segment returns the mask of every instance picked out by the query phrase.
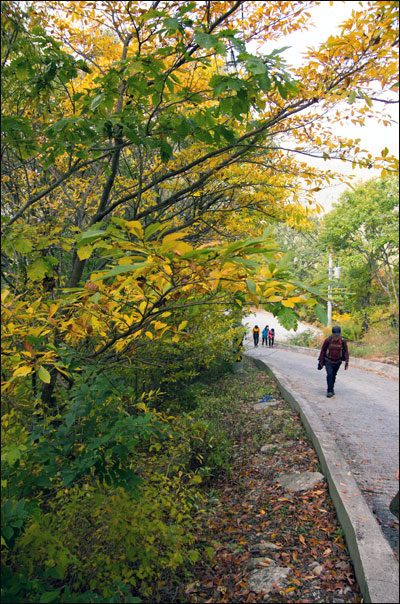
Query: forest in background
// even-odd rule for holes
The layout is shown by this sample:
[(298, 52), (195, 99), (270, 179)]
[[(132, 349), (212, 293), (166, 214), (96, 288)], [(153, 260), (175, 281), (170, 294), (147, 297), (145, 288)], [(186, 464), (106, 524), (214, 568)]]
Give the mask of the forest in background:
[[(327, 298), (329, 285), (332, 291), (333, 322), (341, 326), (343, 336), (350, 341), (351, 354), (385, 362), (398, 363), (399, 293), (399, 186), (398, 175), (376, 178), (357, 184), (343, 193), (330, 212), (311, 221), (310, 228), (297, 232), (286, 225), (279, 225), (275, 231), (275, 235), (280, 244), (295, 251), (293, 266), (297, 278), (305, 282), (312, 281), (320, 284)], [(317, 347), (322, 343), (310, 330), (290, 338), (293, 344)], [(325, 335), (330, 332), (304, 307), (298, 312), (302, 319), (321, 327)], [(330, 252), (336, 266), (340, 267), (340, 277), (333, 276), (332, 281), (326, 279), (329, 263)]]
[[(199, 405), (199, 380), (228, 370), (240, 354), (242, 314), (250, 304), (271, 311), (286, 328), (295, 327), (298, 317), (325, 321), (326, 281), (321, 273), (328, 245), (335, 251), (346, 276), (336, 312), (349, 314), (357, 339), (379, 318), (394, 322), (398, 312), (396, 241), (391, 238), (397, 209), (393, 203), (398, 163), (385, 146), (375, 158), (355, 140), (336, 135), (335, 123), (361, 123), (373, 116), (383, 127), (390, 122), (384, 107), (398, 90), (398, 2), (368, 2), (319, 48), (307, 50), (302, 67), (287, 66), (279, 38), (293, 31), (307, 31), (315, 2), (72, 2), (2, 2), (2, 178), (2, 546), (3, 600), (10, 602), (137, 602), (157, 595), (160, 587), (210, 553), (196, 535), (195, 520), (202, 510), (205, 485), (229, 466), (229, 434), (215, 414)], [(325, 217), (321, 232), (312, 234), (321, 210), (312, 195), (341, 176), (328, 169), (316, 169), (305, 162), (307, 155), (381, 169), (381, 178), (345, 194), (339, 207)], [(302, 231), (318, 238), (319, 257), (303, 271)], [(266, 41), (277, 43), (268, 55), (261, 48)], [(368, 222), (362, 212), (366, 195), (370, 206)], [(249, 52), (250, 42), (256, 42), (260, 50)]]

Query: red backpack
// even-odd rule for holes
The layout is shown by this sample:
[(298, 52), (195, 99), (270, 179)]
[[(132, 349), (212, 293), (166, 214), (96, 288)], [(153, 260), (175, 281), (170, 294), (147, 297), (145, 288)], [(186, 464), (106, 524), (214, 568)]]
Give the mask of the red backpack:
[(345, 361), (345, 355), (344, 344), (345, 340), (340, 336), (337, 345), (332, 345), (332, 336), (329, 336), (329, 341), (328, 346), (326, 352), (327, 357), (333, 360), (340, 360)]

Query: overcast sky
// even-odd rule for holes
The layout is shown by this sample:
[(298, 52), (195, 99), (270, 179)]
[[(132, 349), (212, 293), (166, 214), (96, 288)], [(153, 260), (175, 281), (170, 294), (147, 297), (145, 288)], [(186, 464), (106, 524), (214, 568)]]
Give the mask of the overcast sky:
[[(317, 46), (326, 41), (330, 36), (339, 33), (339, 25), (351, 16), (351, 10), (360, 10), (360, 4), (366, 4), (366, 2), (351, 1), (335, 1), (331, 7), (328, 2), (324, 2), (308, 11), (312, 17), (315, 27), (310, 29), (307, 33), (301, 32), (294, 33), (279, 40), (279, 46), (291, 46), (283, 54), (289, 65), (299, 66), (302, 60), (302, 51), (306, 51), (306, 47)], [(349, 124), (342, 128), (338, 127), (337, 133), (348, 138), (361, 138), (360, 147), (368, 150), (373, 156), (380, 155), (383, 148), (388, 147), (390, 153), (398, 156), (399, 144), (399, 133), (398, 129), (399, 115), (399, 105), (386, 106), (386, 110), (396, 122), (391, 126), (385, 127), (376, 123), (375, 120), (367, 120), (364, 127)], [(367, 170), (356, 169), (352, 170), (350, 164), (346, 164), (338, 160), (325, 161), (316, 159), (310, 161), (313, 165), (326, 168), (346, 174), (355, 174), (358, 180), (366, 180), (380, 175), (380, 170), (371, 169)], [(346, 188), (346, 185), (339, 184), (324, 190), (316, 194), (316, 201), (324, 207), (327, 212), (331, 209), (333, 203)], [(266, 52), (270, 52), (272, 48), (265, 47)], [(382, 103), (379, 103), (380, 107), (382, 110)]]

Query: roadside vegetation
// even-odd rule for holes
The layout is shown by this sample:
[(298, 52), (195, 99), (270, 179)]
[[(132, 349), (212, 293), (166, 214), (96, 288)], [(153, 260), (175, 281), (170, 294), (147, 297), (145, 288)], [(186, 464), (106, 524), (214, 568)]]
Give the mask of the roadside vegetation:
[[(47, 487), (36, 456), (32, 456), (33, 441), (22, 430), (23, 454), (5, 475), (9, 481), (12, 474), (21, 476), (20, 495), (34, 492), (36, 503), (30, 500), (16, 506), (3, 529), (8, 537), (9, 547), (4, 551), (3, 600), (7, 602), (252, 602), (263, 601), (263, 596), (250, 591), (247, 585), (248, 562), (252, 556), (252, 547), (261, 540), (272, 543), (270, 555), (276, 563), (293, 569), (288, 581), (271, 592), (269, 601), (290, 602), (325, 594), (327, 603), (338, 592), (347, 603), (361, 601), (350, 560), (325, 481), (306, 493), (285, 495), (276, 482), (280, 472), (319, 470), (318, 460), (297, 415), (281, 397), (272, 380), (245, 358), (243, 372), (236, 373), (226, 364), (216, 367), (181, 392), (179, 413), (163, 407), (157, 411), (142, 404), (128, 417), (118, 419), (118, 405), (109, 396), (106, 404), (113, 429), (104, 424), (104, 402), (96, 386), (86, 397), (86, 404), (92, 408), (90, 426), (82, 420), (72, 439), (70, 473), (90, 460), (96, 469), (63, 484), (55, 474)], [(34, 433), (36, 438), (47, 429), (54, 434), (48, 446), (55, 449), (66, 423), (44, 422), (37, 418)], [(279, 403), (267, 413), (253, 410), (253, 405), (267, 394)], [(101, 480), (96, 455), (106, 462)], [(127, 444), (135, 469), (129, 470)], [(119, 456), (119, 464), (113, 466), (112, 453)], [(268, 451), (260, 455), (261, 446), (268, 444)], [(95, 427), (101, 412), (103, 426)], [(120, 486), (116, 486), (113, 472), (117, 473)], [(46, 444), (41, 437), (43, 458)], [(137, 423), (143, 427), (137, 436)], [(87, 438), (78, 441), (78, 433)]]

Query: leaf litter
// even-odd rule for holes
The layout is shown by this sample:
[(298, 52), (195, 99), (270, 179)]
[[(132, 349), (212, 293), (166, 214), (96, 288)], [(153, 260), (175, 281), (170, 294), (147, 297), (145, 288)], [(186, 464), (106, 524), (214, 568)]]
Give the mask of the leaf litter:
[[(212, 482), (212, 499), (200, 530), (199, 541), (212, 547), (211, 560), (202, 558), (192, 572), (191, 580), (181, 584), (170, 601), (195, 603), (302, 602), (363, 602), (350, 557), (325, 480), (321, 480), (315, 487), (305, 491), (285, 491), (278, 482), (279, 473), (320, 472), (318, 457), (302, 426), (299, 416), (280, 395), (272, 379), (257, 369), (246, 358), (244, 372), (234, 375), (230, 382), (240, 386), (242, 407), (246, 418), (233, 448), (232, 473)], [(248, 585), (249, 563), (254, 558), (258, 569), (272, 565), (291, 569), (288, 576), (269, 587), (268, 593), (251, 591)], [(256, 411), (253, 406), (266, 388), (279, 404), (266, 410)], [(260, 449), (265, 443), (271, 446), (260, 455)], [(260, 562), (261, 553), (265, 559)]]

